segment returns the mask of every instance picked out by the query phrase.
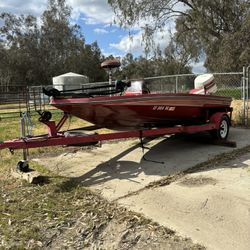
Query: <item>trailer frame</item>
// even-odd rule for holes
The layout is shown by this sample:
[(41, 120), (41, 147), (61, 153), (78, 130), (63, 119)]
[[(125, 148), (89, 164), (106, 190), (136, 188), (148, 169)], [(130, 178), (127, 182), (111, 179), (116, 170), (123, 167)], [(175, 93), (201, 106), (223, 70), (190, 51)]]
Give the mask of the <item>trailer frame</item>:
[(217, 112), (211, 116), (207, 123), (199, 125), (192, 125), (184, 126), (178, 125), (173, 127), (155, 128), (114, 132), (108, 133), (87, 135), (85, 134), (67, 135), (69, 134), (65, 133), (69, 131), (60, 131), (64, 123), (65, 123), (69, 116), (66, 112), (57, 124), (55, 121), (47, 121), (39, 120), (43, 123), (48, 127), (48, 134), (35, 136), (30, 136), (22, 137), (17, 139), (0, 142), (0, 150), (8, 148), (12, 152), (17, 149), (26, 149), (42, 147), (65, 145), (75, 145), (85, 143), (91, 143), (98, 142), (121, 139), (130, 138), (140, 138), (152, 136), (168, 135), (172, 134), (183, 133), (196, 133), (206, 131), (218, 131), (221, 125), (221, 121), (223, 117), (227, 117), (228, 121), (231, 121), (231, 114), (230, 116), (225, 112)]

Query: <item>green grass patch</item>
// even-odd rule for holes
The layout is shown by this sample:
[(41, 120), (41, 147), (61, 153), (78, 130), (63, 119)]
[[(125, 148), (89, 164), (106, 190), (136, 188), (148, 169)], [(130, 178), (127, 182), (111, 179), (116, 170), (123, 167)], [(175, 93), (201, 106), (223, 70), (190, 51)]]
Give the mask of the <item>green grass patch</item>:
[[(9, 118), (0, 120), (0, 141), (4, 141), (14, 139), (20, 137), (20, 118)], [(16, 150), (13, 156), (8, 149), (3, 149), (5, 150), (0, 150), (0, 174), (6, 174), (12, 168), (16, 166), (17, 162), (23, 158), (22, 154), (22, 150)], [(47, 126), (38, 121), (39, 115), (37, 114), (31, 118), (33, 127), (32, 131), (33, 135), (46, 134), (48, 130)], [(73, 117), (67, 121), (62, 129), (65, 130), (78, 127), (86, 126), (87, 123), (75, 117)], [(47, 148), (38, 148), (29, 150), (30, 158), (41, 154), (45, 154), (51, 152), (51, 148), (45, 147)], [(58, 122), (62, 116), (61, 112), (53, 112), (53, 120)], [(53, 147), (53, 153), (62, 152), (66, 150), (65, 148), (58, 146), (60, 147)], [(44, 171), (37, 163), (31, 162), (30, 164), (32, 168), (35, 168), (40, 171)]]
[[(16, 138), (20, 136), (20, 117), (13, 117), (15, 118), (8, 117), (10, 118), (2, 119), (0, 121), (0, 141), (8, 140), (11, 139)], [(47, 126), (38, 121), (39, 117), (38, 113), (34, 113), (31, 117), (31, 121), (33, 128), (33, 135), (37, 135), (45, 133), (48, 131)], [(75, 117), (71, 117), (66, 122), (61, 130), (65, 130), (85, 126), (90, 124), (80, 119)], [(62, 115), (62, 112), (59, 112), (56, 110), (52, 112), (52, 120), (54, 120), (57, 122), (61, 119)]]
[(241, 89), (231, 89), (227, 88), (229, 89), (221, 89), (216, 92), (215, 95), (224, 96), (228, 96), (234, 98), (232, 99), (240, 100), (241, 98)]

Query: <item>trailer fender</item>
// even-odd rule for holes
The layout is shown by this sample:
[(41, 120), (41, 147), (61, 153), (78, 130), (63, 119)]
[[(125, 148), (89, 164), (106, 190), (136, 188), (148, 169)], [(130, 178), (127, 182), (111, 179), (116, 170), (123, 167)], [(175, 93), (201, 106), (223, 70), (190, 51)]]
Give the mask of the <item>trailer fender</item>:
[(231, 124), (230, 123), (230, 119), (227, 113), (223, 112), (219, 112), (214, 114), (213, 114), (210, 119), (210, 123), (211, 123), (215, 124), (216, 128), (215, 130), (211, 130), (210, 133), (213, 138), (220, 140), (226, 140), (228, 136), (229, 132), (229, 128)]
[(229, 124), (231, 125), (230, 119), (227, 113), (223, 112), (218, 112), (214, 114), (210, 117), (210, 123), (211, 123), (215, 124), (217, 129), (219, 129), (222, 117), (225, 116), (228, 120)]

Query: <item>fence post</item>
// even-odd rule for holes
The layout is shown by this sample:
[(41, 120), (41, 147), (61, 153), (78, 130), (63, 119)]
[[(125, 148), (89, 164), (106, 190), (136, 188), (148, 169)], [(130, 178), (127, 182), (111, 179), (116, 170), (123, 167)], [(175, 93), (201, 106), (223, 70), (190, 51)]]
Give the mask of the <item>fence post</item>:
[(175, 93), (178, 93), (178, 76), (176, 76), (175, 89)]
[(249, 86), (250, 70), (250, 64), (246, 69), (246, 107), (245, 105), (246, 111), (246, 125), (248, 128), (248, 115), (249, 109), (248, 111), (249, 107)]
[(246, 124), (246, 69), (247, 68), (243, 67), (243, 71), (242, 84), (242, 92), (243, 108), (243, 122), (245, 126)]
[(250, 65), (247, 67), (243, 67), (243, 71), (242, 86), (242, 90), (243, 108), (243, 116), (244, 124), (247, 128), (248, 126), (248, 113), (249, 103), (248, 105), (249, 99), (249, 81)]

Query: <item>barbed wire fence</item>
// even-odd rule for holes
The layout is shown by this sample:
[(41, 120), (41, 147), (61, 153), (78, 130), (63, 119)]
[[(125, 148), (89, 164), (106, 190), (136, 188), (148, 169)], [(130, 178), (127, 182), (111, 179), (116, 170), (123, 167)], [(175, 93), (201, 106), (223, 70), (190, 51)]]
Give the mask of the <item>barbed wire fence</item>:
[[(49, 98), (42, 93), (42, 88), (46, 85), (32, 86), (26, 86), (23, 84), (16, 84), (8, 86), (2, 85), (0, 84), (0, 118), (18, 117), (20, 112), (33, 112), (54, 109), (49, 104)], [(214, 80), (217, 86), (217, 91), (214, 95), (227, 96), (234, 98), (232, 104), (233, 105), (235, 114), (234, 118), (237, 119), (238, 124), (244, 125), (248, 125), (248, 94), (249, 90), (248, 85), (249, 77), (245, 77), (244, 72), (217, 73), (213, 73), (215, 78)], [(151, 77), (147, 77), (143, 79), (151, 93), (187, 93), (194, 88), (194, 80), (199, 74), (183, 74), (181, 75), (171, 75)], [(96, 86), (105, 84), (109, 84), (108, 80), (107, 82), (95, 82), (84, 84), (84, 87)]]

